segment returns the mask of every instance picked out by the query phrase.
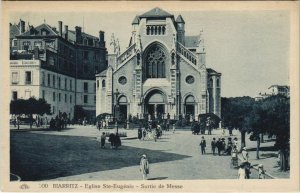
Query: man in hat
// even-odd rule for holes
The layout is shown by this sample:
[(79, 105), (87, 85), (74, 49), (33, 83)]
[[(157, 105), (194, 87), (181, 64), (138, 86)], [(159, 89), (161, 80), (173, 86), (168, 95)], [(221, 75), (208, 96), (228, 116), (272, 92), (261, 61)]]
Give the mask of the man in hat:
[(211, 142), (211, 146), (213, 155), (215, 155), (215, 151), (217, 144), (216, 140), (215, 139), (214, 137), (213, 140)]
[(148, 179), (147, 178), (147, 174), (149, 174), (149, 163), (147, 158), (145, 154), (143, 155), (142, 156), (142, 157), (140, 161), (140, 172), (142, 173), (143, 179), (144, 180)]
[(102, 132), (101, 139), (101, 148), (105, 148), (106, 135), (105, 132)]
[(205, 154), (206, 142), (204, 138), (204, 137), (203, 135), (200, 143), (201, 151), (202, 154)]

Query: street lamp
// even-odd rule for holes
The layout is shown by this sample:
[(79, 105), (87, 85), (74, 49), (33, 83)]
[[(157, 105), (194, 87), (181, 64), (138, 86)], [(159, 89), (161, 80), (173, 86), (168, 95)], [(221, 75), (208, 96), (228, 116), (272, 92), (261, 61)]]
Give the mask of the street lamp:
[(117, 135), (118, 133), (118, 118), (119, 114), (118, 110), (119, 112), (118, 98), (119, 94), (120, 94), (117, 88), (114, 94), (115, 96), (114, 114), (116, 127), (117, 129)]

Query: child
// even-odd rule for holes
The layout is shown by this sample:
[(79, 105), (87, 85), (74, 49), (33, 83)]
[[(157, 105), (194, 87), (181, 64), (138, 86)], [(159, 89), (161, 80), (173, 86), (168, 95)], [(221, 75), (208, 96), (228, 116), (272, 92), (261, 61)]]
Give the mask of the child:
[(258, 179), (265, 179), (265, 171), (263, 165), (264, 164), (259, 164), (258, 167)]

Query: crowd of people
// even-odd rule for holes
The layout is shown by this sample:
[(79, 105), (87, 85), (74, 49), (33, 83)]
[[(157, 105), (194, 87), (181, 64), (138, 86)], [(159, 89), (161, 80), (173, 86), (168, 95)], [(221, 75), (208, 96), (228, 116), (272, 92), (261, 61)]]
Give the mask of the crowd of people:
[[(249, 161), (249, 155), (246, 147), (243, 147), (241, 151), (239, 151), (238, 140), (236, 137), (232, 140), (232, 138), (228, 136), (227, 142), (226, 144), (225, 138), (218, 138), (218, 140), (215, 139), (217, 138), (213, 138), (211, 142), (211, 152), (213, 155), (217, 155), (221, 156), (224, 155), (231, 156), (230, 165), (238, 169), (238, 179), (250, 179), (251, 172), (251, 168), (253, 168), (253, 167)], [(204, 137), (205, 136), (202, 136), (200, 142), (199, 147), (200, 145), (201, 155), (206, 154), (206, 141)], [(260, 179), (264, 179), (265, 177), (265, 172), (264, 168), (262, 164), (259, 164), (257, 168), (258, 172), (258, 178)], [(240, 164), (238, 164), (239, 162), (239, 158), (240, 160)], [(239, 157), (237, 156), (240, 155)]]

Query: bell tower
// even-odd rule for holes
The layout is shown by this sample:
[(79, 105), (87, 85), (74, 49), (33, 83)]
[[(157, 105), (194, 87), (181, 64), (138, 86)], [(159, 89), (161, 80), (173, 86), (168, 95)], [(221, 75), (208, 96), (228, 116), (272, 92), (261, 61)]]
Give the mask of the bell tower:
[(185, 21), (183, 19), (181, 15), (179, 15), (176, 20), (177, 26), (176, 25), (177, 29), (177, 38), (178, 42), (182, 44), (183, 45), (185, 45)]

